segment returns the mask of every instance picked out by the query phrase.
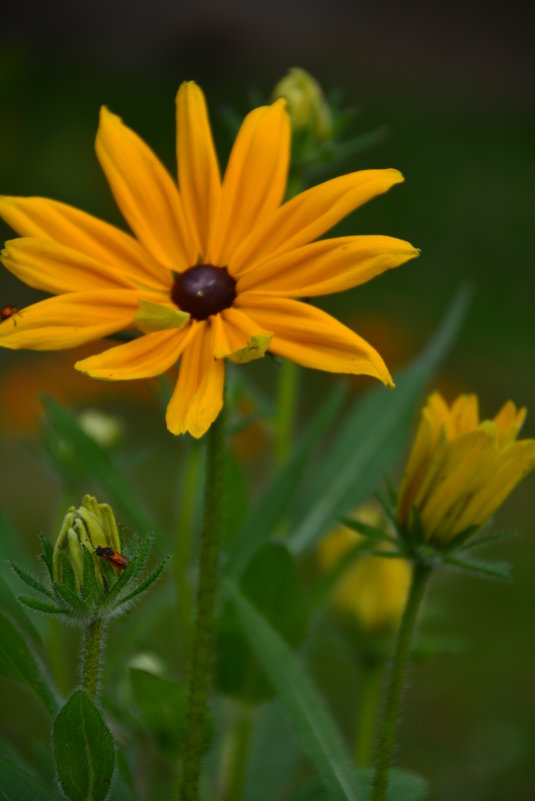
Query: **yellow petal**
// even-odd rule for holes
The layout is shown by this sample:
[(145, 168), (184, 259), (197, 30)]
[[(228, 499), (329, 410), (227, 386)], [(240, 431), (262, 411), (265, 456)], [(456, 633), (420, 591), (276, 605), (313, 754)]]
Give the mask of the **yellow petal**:
[(527, 412), (526, 408), (521, 408), (517, 411), (515, 404), (508, 400), (496, 415), (494, 421), (500, 433), (500, 441), (502, 446), (515, 440), (524, 422)]
[(238, 280), (238, 291), (258, 290), (294, 297), (309, 297), (343, 291), (366, 282), (388, 269), (394, 268), (419, 255), (419, 251), (405, 241), (385, 236), (352, 236), (322, 240), (305, 245), (266, 261), (241, 275)]
[(208, 324), (201, 322), (192, 324), (192, 335), (181, 359), (177, 384), (167, 408), (166, 419), (168, 430), (174, 434), (190, 433), (195, 438), (201, 437), (208, 429), (220, 412), (223, 402), (223, 390), (225, 369), (223, 360), (215, 360), (213, 354), (213, 337)]
[(395, 169), (385, 170), (364, 170), (338, 177), (314, 187), (298, 195), (280, 207), (276, 211), (260, 221), (234, 252), (228, 266), (233, 275), (239, 275), (244, 269), (248, 269), (269, 257), (273, 257), (283, 252), (287, 252), (318, 238), (353, 210), (377, 195), (386, 192), (394, 185), (403, 181), (403, 176)]
[(15, 349), (27, 348), (39, 350), (55, 350), (73, 347), (105, 336), (132, 325), (138, 306), (139, 292), (129, 290), (99, 290), (96, 291), (69, 293), (47, 299), (22, 309), (17, 315), (0, 324), (0, 347)]
[(121, 212), (138, 239), (154, 258), (169, 269), (181, 271), (196, 263), (199, 250), (199, 245), (191, 230), (187, 227), (181, 200), (176, 186), (168, 173), (156, 156), (146, 144), (114, 114), (102, 107), (96, 142), (96, 152)]
[(171, 304), (167, 305), (148, 300), (140, 299), (139, 304), (139, 309), (135, 317), (135, 324), (145, 333), (149, 333), (166, 329), (180, 329), (187, 323), (190, 318), (189, 313), (180, 310)]
[[(51, 240), (25, 237), (6, 242), (0, 258), (5, 267), (28, 285), (53, 294), (60, 294), (64, 292), (86, 291), (92, 289), (113, 289), (126, 288), (133, 289), (139, 286), (139, 277), (133, 269), (123, 274), (120, 265), (95, 259), (82, 252), (61, 245)], [(144, 286), (159, 290), (158, 285), (148, 273), (144, 278)]]
[(378, 378), (386, 384), (393, 385), (390, 375), (380, 355), (364, 340), (332, 317), (321, 310), (301, 302), (260, 293), (246, 293), (238, 296), (236, 303), (255, 322), (266, 330), (272, 330), (274, 335), (270, 345), (270, 351), (307, 367), (333, 372), (370, 375)]
[(102, 264), (113, 265), (119, 274), (130, 278), (141, 285), (165, 282), (169, 282), (169, 272), (153, 259), (132, 236), (107, 223), (66, 204), (40, 197), (21, 198), (4, 196), (0, 198), (0, 217), (21, 236), (52, 240)]
[(227, 358), (236, 363), (246, 363), (264, 356), (272, 337), (272, 332), (263, 330), (251, 320), (248, 316), (238, 309), (234, 308), (228, 308), (221, 313), (210, 318), (214, 337), (214, 355), (216, 359)]
[(254, 225), (279, 207), (285, 194), (290, 152), (290, 124), (284, 101), (279, 100), (270, 106), (260, 107), (249, 113), (243, 122), (233, 147), (223, 181), (220, 209), (211, 233), (209, 256), (211, 263), (227, 265), (234, 250), (249, 233)]
[(428, 413), (425, 408), (422, 413), (417, 431), (400, 487), (398, 495), (398, 503), (397, 518), (401, 523), (405, 522), (419, 485), (423, 477), (426, 468), (431, 458), (432, 452), (436, 442), (438, 432), (434, 428)]
[(207, 253), (209, 228), (219, 201), (221, 182), (217, 157), (213, 141), (204, 95), (199, 87), (193, 82), (183, 82), (176, 97), (177, 153), (178, 172), (180, 192), (188, 224), (196, 230), (201, 253)]
[(479, 413), (478, 398), (474, 393), (469, 395), (460, 395), (453, 403), (451, 409), (451, 415), (456, 434), (461, 434), (475, 429), (479, 423)]
[(130, 342), (113, 347), (101, 353), (75, 363), (76, 369), (94, 378), (110, 380), (123, 380), (149, 378), (161, 374), (175, 364), (189, 341), (191, 330), (184, 331), (168, 330), (141, 336)]

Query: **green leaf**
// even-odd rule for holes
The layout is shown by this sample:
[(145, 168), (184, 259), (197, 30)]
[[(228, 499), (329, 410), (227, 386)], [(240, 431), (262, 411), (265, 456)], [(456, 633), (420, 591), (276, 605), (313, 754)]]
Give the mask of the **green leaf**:
[(27, 772), (21, 767), (3, 756), (0, 756), (0, 801), (60, 801), (59, 795), (53, 790), (43, 784), (35, 777)]
[(338, 732), (321, 698), (289, 647), (266, 620), (251, 604), (232, 581), (225, 580), (227, 596), (236, 610), (244, 630), (267, 675), (277, 692), (297, 736), (319, 775), (328, 798), (334, 801), (357, 801), (360, 797), (355, 788), (350, 762)]
[[(53, 441), (64, 443), (61, 449), (55, 446), (56, 452), (49, 453), (56, 466), (63, 471), (74, 471), (81, 480), (96, 483), (107, 496), (114, 507), (119, 510), (124, 517), (132, 522), (142, 531), (151, 530), (153, 524), (146, 510), (123, 477), (121, 470), (115, 465), (109, 452), (99, 444), (82, 429), (75, 416), (51, 399), (44, 397), (42, 401), (46, 414), (46, 422), (52, 430), (52, 436), (48, 440), (50, 447)], [(68, 465), (64, 464), (65, 443), (70, 456)]]
[[(300, 584), (294, 559), (287, 549), (280, 543), (267, 543), (259, 549), (244, 572), (239, 586), (244, 595), (290, 646), (296, 647), (304, 636), (307, 617), (304, 594)], [(227, 602), (217, 625), (216, 673), (220, 689), (226, 694), (235, 695), (249, 702), (258, 702), (272, 696), (272, 689), (242, 630), (234, 608)]]
[(40, 635), (27, 613), (22, 608), (11, 588), (6, 581), (3, 575), (0, 572), (0, 605), (30, 638), (35, 645), (40, 645), (41, 641)]
[[(417, 775), (392, 768), (390, 772), (387, 794), (387, 801), (422, 801), (426, 798), (428, 789), (427, 782)], [(320, 782), (316, 780), (300, 787), (289, 796), (285, 797), (284, 801), (324, 801), (325, 797), (324, 791)], [(354, 769), (354, 782), (359, 794), (359, 798), (363, 801), (372, 801), (373, 769)]]
[(51, 715), (55, 714), (58, 705), (51, 688), (51, 682), (44, 677), (36, 660), (24, 638), (7, 617), (0, 612), (0, 674), (28, 686), (40, 700)]
[(225, 568), (226, 575), (237, 577), (244, 569), (251, 558), (261, 545), (268, 540), (290, 507), (298, 487), (305, 473), (311, 456), (320, 439), (333, 421), (340, 409), (346, 390), (344, 385), (338, 384), (334, 389), (326, 401), (308, 425), (298, 444), (293, 448), (286, 462), (278, 472), (260, 499), (247, 514), (230, 548)]
[(184, 685), (143, 670), (131, 668), (130, 676), (135, 702), (139, 710), (143, 723), (152, 734), (159, 749), (165, 754), (174, 759), (179, 754), (184, 736), (186, 725), (187, 697), (187, 689)]
[(467, 292), (460, 292), (435, 337), (423, 354), (398, 376), (396, 389), (390, 392), (381, 387), (367, 393), (345, 420), (318, 468), (314, 480), (292, 510), (290, 546), (296, 553), (314, 545), (318, 538), (329, 529), (337, 518), (353, 509), (372, 495), (382, 475), (398, 460), (406, 444), (413, 422), (414, 410), (429, 379), (450, 346), (459, 328), (467, 303)]
[(109, 792), (115, 764), (115, 747), (113, 738), (99, 711), (84, 691), (77, 690), (59, 712), (54, 722), (53, 735), (54, 750), (58, 774), (63, 790), (71, 801), (104, 801)]

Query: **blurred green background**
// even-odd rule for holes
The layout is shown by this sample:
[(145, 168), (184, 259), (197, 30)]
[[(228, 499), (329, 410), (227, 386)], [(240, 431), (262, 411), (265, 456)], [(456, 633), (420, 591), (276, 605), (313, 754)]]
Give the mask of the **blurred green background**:
[[(466, 322), (438, 383), (449, 397), (461, 390), (480, 394), (483, 415), (492, 416), (508, 397), (532, 410), (523, 433), (535, 437), (535, 409), (532, 239), (535, 177), (535, 107), (530, 77), (534, 64), (528, 24), (514, 4), (492, 15), (486, 5), (445, 5), (329, 2), (273, 2), (254, 9), (245, 3), (151, 4), (123, 1), (86, 6), (61, 1), (47, 6), (33, 2), (7, 9), (0, 42), (0, 190), (3, 194), (44, 195), (68, 202), (121, 225), (120, 219), (92, 149), (100, 104), (106, 104), (141, 134), (174, 172), (174, 95), (181, 80), (196, 79), (206, 92), (221, 153), (225, 155), (232, 140), (224, 121), (229, 107), (244, 113), (293, 65), (312, 71), (327, 91), (340, 90), (347, 105), (356, 108), (355, 134), (387, 125), (388, 137), (343, 168), (398, 167), (408, 182), (353, 214), (338, 230), (347, 233), (384, 233), (405, 238), (422, 248), (422, 258), (363, 287), (320, 303), (373, 342), (394, 369), (422, 348), (457, 288), (467, 281), (475, 291)], [(498, 514), (498, 523), (524, 531), (526, 537), (495, 549), (491, 555), (514, 563), (514, 582), (506, 586), (456, 575), (442, 576), (434, 590), (448, 632), (461, 636), (466, 649), (416, 665), (411, 674), (399, 750), (399, 764), (431, 778), (431, 800), (487, 801), (528, 796), (535, 781), (535, 625), (535, 530), (531, 504), (535, 481), (532, 475)], [(37, 531), (52, 533), (62, 500), (60, 486), (28, 443), (32, 411), (20, 412), (42, 390), (53, 395), (58, 372), (39, 365), (44, 355), (1, 353), (1, 513), (32, 555), (37, 551)], [(177, 444), (164, 432), (161, 415), (139, 390), (124, 412), (129, 440), (136, 439), (138, 459), (129, 467), (143, 497), (160, 509), (164, 524), (175, 508), (171, 482), (160, 483), (142, 456), (158, 445), (163, 465), (171, 464)], [(350, 732), (357, 691), (350, 660), (329, 638), (313, 647), (317, 676), (343, 729)], [(23, 306), (38, 296), (4, 272), (0, 277), (0, 302)], [(308, 373), (306, 397), (318, 399), (334, 378)], [(101, 405), (78, 388), (71, 396), (80, 405)], [(102, 406), (122, 411), (121, 400), (117, 395), (103, 399)], [(269, 393), (270, 373), (261, 380)]]

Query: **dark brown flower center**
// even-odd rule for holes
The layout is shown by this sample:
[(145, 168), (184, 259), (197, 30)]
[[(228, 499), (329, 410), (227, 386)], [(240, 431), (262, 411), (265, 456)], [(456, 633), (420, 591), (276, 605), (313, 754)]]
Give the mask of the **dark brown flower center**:
[(171, 299), (180, 309), (189, 313), (195, 320), (203, 320), (231, 306), (236, 296), (236, 282), (229, 274), (226, 267), (218, 267), (208, 264), (198, 264), (176, 275), (171, 290)]

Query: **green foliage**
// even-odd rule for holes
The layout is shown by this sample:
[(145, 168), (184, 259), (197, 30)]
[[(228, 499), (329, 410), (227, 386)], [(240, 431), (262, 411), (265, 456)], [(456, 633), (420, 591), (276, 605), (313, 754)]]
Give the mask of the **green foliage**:
[(25, 685), (31, 689), (43, 704), (51, 716), (57, 711), (57, 702), (51, 689), (50, 680), (44, 676), (37, 661), (24, 637), (4, 614), (0, 613), (0, 675), (7, 677)]
[[(297, 575), (295, 561), (287, 549), (281, 544), (269, 543), (261, 547), (243, 573), (240, 583), (240, 588), (243, 595), (291, 647), (295, 648), (301, 641), (305, 632), (307, 615), (303, 591)], [(219, 620), (217, 628), (216, 672), (219, 688), (223, 693), (240, 698), (250, 703), (264, 700), (272, 695), (272, 689), (244, 634), (235, 610), (231, 604), (227, 603)]]
[(236, 611), (242, 626), (266, 674), (277, 692), (298, 738), (320, 777), (328, 798), (334, 801), (361, 801), (355, 788), (349, 758), (334, 724), (321, 698), (289, 647), (273, 628), (240, 591), (232, 581), (225, 580), (225, 589), (229, 599)]
[(44, 444), (50, 459), (68, 486), (72, 486), (74, 477), (86, 486), (97, 485), (107, 497), (120, 514), (133, 523), (138, 530), (147, 531), (152, 528), (152, 521), (138, 496), (124, 479), (121, 471), (114, 462), (109, 452), (86, 433), (77, 421), (75, 416), (50, 398), (43, 398), (42, 402), (45, 410), (43, 429)]
[[(390, 774), (387, 796), (387, 801), (423, 801), (427, 796), (427, 784), (424, 779), (414, 774), (399, 770), (393, 769)], [(315, 781), (305, 785), (285, 798), (284, 801), (324, 801), (325, 795), (321, 782)], [(354, 773), (354, 782), (360, 797), (363, 801), (371, 801), (371, 795), (373, 779), (373, 771), (369, 769), (356, 769)]]
[(115, 747), (113, 738), (99, 711), (84, 691), (77, 690), (59, 712), (54, 722), (53, 741), (57, 770), (63, 790), (71, 801), (103, 801), (108, 796), (115, 765)]
[(152, 735), (158, 747), (163, 753), (172, 758), (179, 755), (186, 723), (186, 703), (187, 691), (185, 686), (177, 682), (140, 669), (130, 669), (130, 679), (136, 705), (140, 713), (142, 721)]
[(0, 801), (59, 801), (60, 797), (56, 791), (46, 786), (38, 779), (19, 766), (3, 756), (0, 756)]

